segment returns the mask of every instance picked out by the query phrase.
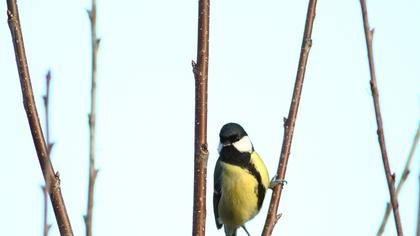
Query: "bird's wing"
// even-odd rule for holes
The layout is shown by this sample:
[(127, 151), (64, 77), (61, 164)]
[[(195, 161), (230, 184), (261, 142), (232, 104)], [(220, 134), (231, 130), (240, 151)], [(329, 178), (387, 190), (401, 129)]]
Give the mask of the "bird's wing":
[(215, 220), (217, 228), (220, 229), (222, 226), (221, 221), (220, 223), (219, 218), (218, 207), (221, 196), (221, 184), (222, 167), (219, 159), (216, 163), (215, 169), (214, 172), (214, 186), (213, 201), (213, 205)]

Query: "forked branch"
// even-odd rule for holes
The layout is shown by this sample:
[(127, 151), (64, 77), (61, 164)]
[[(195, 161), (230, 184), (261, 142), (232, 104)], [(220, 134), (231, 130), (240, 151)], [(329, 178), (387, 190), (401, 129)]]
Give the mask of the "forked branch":
[(71, 226), (61, 192), (59, 174), (54, 171), (52, 164), (48, 156), (48, 149), (44, 139), (34, 98), (24, 46), (23, 37), (20, 24), (18, 9), (16, 2), (16, 0), (7, 0), (7, 8), (8, 22), (14, 47), (16, 60), (20, 81), (24, 107), (27, 117), (38, 158), (45, 181), (48, 185), (48, 190), (59, 229), (62, 236), (72, 236), (73, 234)]
[[(396, 191), (397, 195), (398, 195), (407, 179), (410, 173), (410, 168), (413, 157), (419, 140), (420, 134), (420, 124), (419, 124), (412, 146), (405, 165), (404, 169), (402, 173), (398, 184), (397, 185)], [(391, 204), (388, 202), (386, 206), (386, 210), (380, 227), (377, 233), (377, 236), (378, 236), (382, 235), (385, 229), (385, 227), (388, 221), (391, 211)]]
[(377, 87), (372, 45), (373, 30), (371, 30), (369, 24), (366, 4), (366, 0), (360, 0), (362, 12), (364, 26), (365, 38), (368, 54), (369, 65), (370, 71), (370, 84), (374, 105), (377, 125), (378, 129), (377, 131), (379, 144), (380, 146), (383, 164), (386, 177), (392, 206), (394, 214), (394, 218), (397, 232), (398, 236), (402, 236), (403, 232), (400, 217), (398, 206), (397, 194), (395, 188), (395, 180), (391, 172), (389, 164), (385, 142), (382, 120), (380, 108), (379, 103), (379, 96)]
[[(301, 49), (299, 62), (292, 100), (289, 111), (288, 118), (284, 120), (284, 134), (282, 147), (279, 164), (277, 172), (277, 180), (284, 180), (291, 147), (294, 129), (301, 95), (309, 52), (312, 45), (312, 41), (311, 36), (315, 15), (317, 0), (310, 0), (309, 2), (304, 32)], [(283, 187), (282, 183), (274, 187), (272, 196), (266, 220), (262, 234), (263, 236), (267, 236), (271, 235), (275, 225), (280, 216), (277, 212)]]

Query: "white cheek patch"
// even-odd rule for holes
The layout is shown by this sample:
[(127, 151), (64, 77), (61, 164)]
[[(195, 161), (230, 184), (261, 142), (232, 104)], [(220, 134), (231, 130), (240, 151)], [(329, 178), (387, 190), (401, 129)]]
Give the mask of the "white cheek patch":
[(233, 143), (233, 145), (238, 151), (243, 152), (247, 152), (251, 153), (253, 148), (253, 146), (249, 137), (247, 136), (245, 136), (240, 139), (240, 140)]

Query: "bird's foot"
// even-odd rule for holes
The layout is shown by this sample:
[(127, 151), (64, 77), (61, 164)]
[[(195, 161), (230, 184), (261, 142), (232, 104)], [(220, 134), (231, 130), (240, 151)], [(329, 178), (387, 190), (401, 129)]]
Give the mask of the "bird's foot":
[(269, 186), (270, 189), (274, 189), (277, 185), (281, 185), (282, 189), (284, 185), (288, 183), (287, 182), (285, 179), (277, 179), (277, 175), (275, 175), (271, 180)]

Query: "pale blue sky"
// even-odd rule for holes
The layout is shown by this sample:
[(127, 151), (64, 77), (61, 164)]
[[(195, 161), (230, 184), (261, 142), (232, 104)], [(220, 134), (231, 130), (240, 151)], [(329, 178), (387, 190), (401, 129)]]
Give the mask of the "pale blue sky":
[[(98, 63), (97, 165), (100, 170), (95, 190), (94, 235), (190, 235), (192, 226), (194, 83), (190, 62), (196, 58), (197, 1), (156, 0), (152, 1), (102, 1), (98, 0), (98, 35), (102, 39)], [(313, 32), (313, 39), (286, 179), (289, 184), (285, 187), (279, 210), (283, 215), (274, 231), (274, 235), (300, 236), (305, 235), (374, 235), (382, 217), (388, 194), (376, 133), (376, 127), (369, 85), (369, 76), (359, 0), (319, 0)], [(208, 136), (209, 147), (207, 235), (224, 235), (216, 230), (212, 208), (212, 174), (217, 155), (218, 133), (224, 123), (234, 121), (243, 125), (272, 175), (276, 171), (283, 134), (283, 117), (287, 116), (296, 72), (308, 1), (247, 1), (211, 1)], [(86, 9), (90, 7), (90, 1), (44, 1), (19, 1), (21, 22), (38, 111), (43, 119), (44, 77), (48, 69), (52, 69), (51, 118), (51, 138), (55, 142), (52, 159), (55, 169), (60, 172), (62, 189), (75, 235), (84, 235), (83, 215), (87, 206), (88, 122), (90, 79), (90, 29)], [(369, 0), (368, 7), (371, 26), (375, 28), (374, 49), (381, 105), (391, 169), (399, 176), (410, 148), (419, 121), (420, 75), (420, 27), (420, 2), (412, 0), (391, 1)], [(1, 18), (0, 31), (0, 69), (1, 73), (0, 104), (2, 111), (0, 130), (1, 166), (0, 235), (41, 235), (43, 199), (40, 188), (43, 180), (24, 111), (4, 1), (0, 5)], [(418, 200), (419, 152), (416, 153), (409, 178), (400, 196), (401, 217), (406, 235), (414, 235)], [(246, 226), (253, 236), (260, 234), (271, 195), (269, 191), (261, 213)], [(385, 235), (396, 235), (391, 217)], [(59, 235), (55, 223), (50, 232), (51, 236)], [(50, 213), (49, 222), (56, 223)]]

